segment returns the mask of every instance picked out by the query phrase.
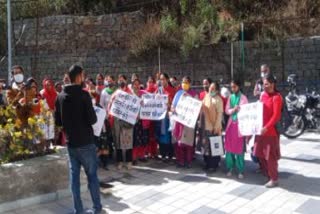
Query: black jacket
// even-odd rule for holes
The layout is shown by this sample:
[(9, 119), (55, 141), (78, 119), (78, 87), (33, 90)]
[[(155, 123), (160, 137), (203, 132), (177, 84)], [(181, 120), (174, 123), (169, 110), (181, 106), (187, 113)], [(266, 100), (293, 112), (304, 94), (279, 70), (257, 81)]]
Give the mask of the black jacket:
[(81, 86), (77, 85), (70, 85), (65, 87), (63, 91), (59, 94), (56, 101), (55, 122), (57, 126), (62, 126), (66, 134), (66, 139), (69, 147), (75, 148), (84, 146), (90, 144), (94, 144), (94, 136), (93, 132), (92, 125), (96, 123), (97, 119), (96, 113), (95, 113), (89, 93), (83, 90)]

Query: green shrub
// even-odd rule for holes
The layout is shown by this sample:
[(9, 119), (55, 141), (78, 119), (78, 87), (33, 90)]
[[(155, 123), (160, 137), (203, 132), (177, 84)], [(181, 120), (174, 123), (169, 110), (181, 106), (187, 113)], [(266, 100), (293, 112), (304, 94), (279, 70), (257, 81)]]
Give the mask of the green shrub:
[(179, 27), (177, 23), (177, 22), (176, 18), (173, 18), (172, 15), (168, 14), (169, 15), (163, 15), (160, 20), (160, 26), (161, 32), (166, 33), (171, 33), (177, 31)]
[(191, 25), (184, 29), (183, 40), (182, 44), (181, 45), (181, 49), (183, 56), (187, 57), (192, 49), (200, 47), (200, 46), (204, 40), (204, 38), (202, 26), (196, 27)]

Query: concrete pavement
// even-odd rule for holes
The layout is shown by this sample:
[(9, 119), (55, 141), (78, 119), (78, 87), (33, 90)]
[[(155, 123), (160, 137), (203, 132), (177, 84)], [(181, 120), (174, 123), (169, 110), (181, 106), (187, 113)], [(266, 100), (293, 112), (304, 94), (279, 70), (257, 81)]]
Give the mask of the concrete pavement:
[[(246, 171), (244, 180), (238, 180), (236, 174), (230, 178), (226, 177), (225, 173), (224, 160), (220, 169), (215, 173), (207, 174), (202, 171), (202, 160), (196, 160), (191, 169), (178, 169), (175, 165), (153, 160), (146, 163), (141, 163), (130, 171), (126, 170), (119, 171), (112, 165), (109, 171), (99, 170), (100, 180), (112, 184), (111, 194), (106, 189), (102, 195), (103, 205), (108, 213), (120, 213), (129, 214), (133, 213), (150, 214), (181, 214), (190, 213), (194, 214), (219, 213), (253, 213), (257, 214), (272, 213), (282, 214), (289, 213), (320, 214), (320, 134), (308, 133), (297, 139), (289, 140), (285, 138), (281, 139), (282, 158), (279, 163), (280, 179), (280, 186), (269, 190), (262, 185), (267, 181), (262, 175), (255, 172), (257, 165), (251, 162), (249, 154), (246, 154)], [(15, 210), (5, 214), (14, 214), (21, 213), (28, 214), (71, 213), (72, 201), (70, 197), (51, 203), (28, 207), (21, 210)], [(83, 199), (85, 206), (89, 208), (92, 206), (89, 192), (84, 192)]]

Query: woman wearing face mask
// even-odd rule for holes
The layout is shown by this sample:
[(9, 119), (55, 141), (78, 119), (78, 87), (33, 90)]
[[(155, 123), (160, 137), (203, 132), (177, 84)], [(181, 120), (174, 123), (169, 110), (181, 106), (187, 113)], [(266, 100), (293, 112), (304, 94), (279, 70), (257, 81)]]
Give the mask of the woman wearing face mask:
[(227, 175), (228, 177), (232, 176), (232, 171), (236, 168), (238, 172), (238, 178), (243, 180), (244, 176), (243, 174), (244, 172), (245, 162), (244, 158), (245, 150), (245, 141), (244, 137), (240, 135), (238, 125), (237, 115), (240, 109), (241, 105), (249, 103), (247, 97), (241, 93), (240, 88), (240, 82), (235, 80), (231, 81), (231, 89), (232, 93), (228, 100), (227, 105), (225, 111), (227, 115), (230, 115), (226, 130), (225, 142), (226, 158), (226, 166), (228, 171)]
[[(174, 151), (173, 146), (171, 140), (171, 132), (169, 129), (170, 125), (169, 114), (167, 114), (167, 115), (163, 120), (155, 122), (155, 128), (157, 140), (159, 144), (159, 148), (161, 157), (164, 162), (171, 160), (174, 155)], [(169, 75), (165, 73), (161, 73), (159, 77), (159, 83), (158, 88), (156, 92), (158, 94), (164, 94), (168, 95), (169, 100), (168, 101), (168, 112), (170, 109), (170, 107), (176, 92), (169, 80)]]
[(104, 82), (105, 88), (102, 90), (100, 98), (100, 107), (106, 110), (106, 117), (102, 134), (101, 133), (102, 137), (99, 139), (101, 143), (100, 158), (102, 168), (107, 169), (108, 163), (110, 158), (113, 157), (113, 142), (114, 142), (112, 133), (114, 121), (114, 117), (112, 115), (108, 114), (108, 106), (112, 96), (116, 89), (115, 81), (113, 76), (106, 75), (105, 78)]
[(213, 81), (209, 78), (207, 78), (203, 80), (203, 90), (199, 95), (199, 99), (202, 100), (204, 99), (205, 95), (209, 92), (209, 88), (212, 82)]
[(256, 137), (255, 141), (256, 139), (254, 150), (255, 156), (258, 157), (261, 168), (263, 175), (267, 176), (270, 181), (264, 185), (268, 188), (272, 188), (278, 185), (278, 161), (280, 158), (280, 135), (276, 127), (281, 118), (281, 116), (283, 105), (283, 99), (281, 95), (276, 88), (276, 79), (272, 74), (268, 74), (263, 80), (264, 87), (264, 91), (261, 95), (260, 100), (263, 104), (263, 128), (261, 131), (261, 135)]
[(201, 149), (203, 153), (203, 157), (205, 164), (204, 170), (211, 172), (215, 172), (219, 165), (221, 158), (220, 156), (212, 156), (210, 146), (210, 137), (215, 136), (220, 136), (222, 131), (222, 123), (223, 107), (223, 103), (218, 93), (219, 84), (215, 82), (210, 84), (208, 91), (202, 101), (202, 110), (200, 116), (200, 121), (199, 130), (198, 145)]
[(22, 67), (18, 65), (14, 66), (13, 65), (12, 72), (13, 78), (12, 89), (15, 89), (20, 90), (23, 85), (24, 81), (24, 71)]
[(7, 91), (6, 96), (8, 104), (11, 105), (16, 106), (21, 98), (23, 98), (24, 94), (23, 95), (24, 81), (24, 71), (22, 67), (18, 65), (12, 67), (12, 71), (11, 73), (13, 77), (12, 82), (12, 86)]
[(262, 93), (264, 89), (263, 88), (263, 78), (264, 78), (270, 73), (270, 69), (268, 65), (264, 64), (262, 66), (261, 64), (260, 71), (260, 77), (256, 82), (253, 93), (254, 96), (259, 99), (261, 94)]
[[(190, 128), (181, 124), (177, 122), (176, 121), (174, 127), (173, 131), (173, 135), (176, 141), (175, 148), (176, 153), (177, 165), (179, 167), (183, 167), (190, 168), (193, 157), (194, 151), (195, 130), (192, 128)], [(182, 79), (182, 89), (177, 92), (173, 101), (173, 112), (176, 107), (178, 103), (181, 96), (191, 96), (195, 98), (199, 98), (198, 97), (195, 91), (191, 90), (191, 79), (187, 76)]]
[(180, 88), (181, 90), (179, 82), (177, 78), (177, 77), (174, 76), (170, 78), (170, 82), (173, 87), (178, 91)]
[(102, 90), (100, 100), (100, 106), (105, 109), (107, 110), (112, 94), (116, 91), (117, 87), (116, 88), (115, 80), (114, 76), (110, 75), (107, 75), (105, 78), (104, 82), (105, 88)]
[(43, 88), (40, 92), (40, 93), (42, 97), (46, 102), (48, 106), (51, 111), (54, 111), (55, 107), (55, 102), (57, 97), (57, 93), (54, 86), (54, 82), (50, 79), (44, 79), (43, 82)]
[[(117, 118), (114, 118), (113, 131), (113, 137), (116, 150), (116, 158), (118, 165), (118, 169), (121, 170), (123, 166), (124, 160), (127, 164), (127, 169), (131, 170), (132, 166), (132, 160), (133, 151), (132, 153), (133, 143), (133, 126), (130, 124)], [(120, 91), (122, 91), (127, 93), (132, 94), (132, 92), (127, 86), (127, 79), (125, 75), (119, 75), (118, 80), (118, 86), (119, 86), (118, 90), (114, 92), (109, 103), (108, 110), (110, 112), (112, 104), (115, 98)], [(125, 149), (121, 149), (124, 148), (125, 146)]]

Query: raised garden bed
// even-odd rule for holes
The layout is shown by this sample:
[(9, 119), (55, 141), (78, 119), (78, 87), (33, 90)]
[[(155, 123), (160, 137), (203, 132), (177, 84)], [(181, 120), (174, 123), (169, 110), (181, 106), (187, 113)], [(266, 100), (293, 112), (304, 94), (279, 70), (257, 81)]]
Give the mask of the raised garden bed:
[[(69, 190), (69, 175), (67, 151), (66, 148), (58, 148), (56, 153), (34, 158), (32, 159), (0, 165), (0, 213), (14, 209), (21, 208), (25, 206), (33, 205), (55, 200), (68, 196), (71, 194)], [(85, 176), (83, 172), (81, 179), (85, 184)]]

